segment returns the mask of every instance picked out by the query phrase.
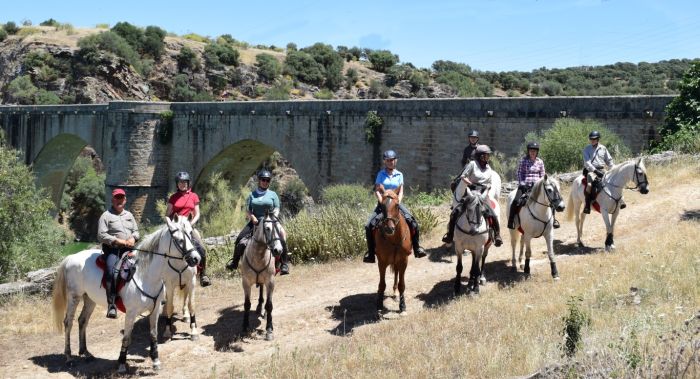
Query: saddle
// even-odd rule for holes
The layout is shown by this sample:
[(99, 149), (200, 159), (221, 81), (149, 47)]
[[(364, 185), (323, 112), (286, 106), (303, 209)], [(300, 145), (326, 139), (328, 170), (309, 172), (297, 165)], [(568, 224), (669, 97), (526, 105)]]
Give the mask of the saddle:
[[(117, 309), (124, 313), (127, 311), (119, 294), (119, 291), (132, 279), (136, 270), (136, 264), (133, 252), (127, 252), (120, 258), (118, 265), (120, 268), (117, 277), (116, 290), (117, 296), (115, 302)], [(96, 258), (96, 266), (103, 271), (101, 282), (101, 287), (106, 289), (106, 262), (103, 254)]]

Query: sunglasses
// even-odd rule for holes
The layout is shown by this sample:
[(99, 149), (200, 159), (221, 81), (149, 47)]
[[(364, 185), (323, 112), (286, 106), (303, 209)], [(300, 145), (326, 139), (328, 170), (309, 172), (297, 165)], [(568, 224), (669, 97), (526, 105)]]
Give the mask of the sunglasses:
[(259, 181), (262, 182), (270, 182), (270, 179), (268, 178), (260, 178)]

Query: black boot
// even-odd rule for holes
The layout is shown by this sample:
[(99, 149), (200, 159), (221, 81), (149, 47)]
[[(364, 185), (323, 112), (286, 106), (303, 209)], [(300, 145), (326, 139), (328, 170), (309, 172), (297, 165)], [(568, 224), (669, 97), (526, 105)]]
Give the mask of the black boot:
[(455, 224), (459, 215), (457, 214), (459, 213), (454, 210), (450, 213), (450, 218), (448, 223), (447, 232), (442, 238), (442, 242), (446, 244), (449, 244), (453, 242)]
[(287, 250), (286, 241), (282, 240), (281, 242), (283, 247), (283, 250), (280, 257), (281, 264), (280, 267), (280, 275), (287, 275), (290, 273), (289, 268), (289, 256)]
[(115, 278), (118, 273), (115, 273), (111, 278), (108, 274), (105, 283), (105, 287), (108, 305), (108, 309), (106, 317), (112, 319), (117, 319), (117, 312), (115, 304), (116, 296), (116, 282)]
[(620, 202), (620, 209), (625, 209), (627, 206), (624, 200), (621, 197), (619, 204)]
[(494, 237), (494, 244), (496, 247), (500, 247), (503, 243), (502, 239), (500, 235), (500, 225), (497, 217), (492, 217), (492, 227), (494, 231), (495, 236)]
[(587, 194), (585, 197), (585, 203), (583, 211), (584, 214), (590, 214), (591, 210), (591, 206), (592, 198), (591, 200), (592, 195), (591, 194)]
[(375, 251), (374, 240), (372, 229), (370, 225), (365, 228), (368, 251), (363, 258), (363, 263), (376, 263), (375, 255)]
[(426, 256), (427, 255), (425, 251), (421, 246), (420, 248), (419, 237), (419, 230), (417, 227), (412, 235), (412, 245), (414, 253), (415, 258), (421, 258)]
[(519, 209), (518, 208), (515, 204), (515, 200), (513, 204), (511, 204), (508, 220), (507, 227), (510, 229), (515, 229), (514, 220), (517, 213)]
[(210, 279), (206, 274), (206, 253), (203, 254), (202, 255), (200, 251), (201, 258), (200, 267), (201, 267), (200, 276), (200, 286), (202, 287), (206, 287), (211, 285), (212, 284)]
[(245, 245), (244, 245), (240, 243), (235, 246), (233, 258), (227, 263), (226, 268), (229, 270), (236, 270), (238, 267), (241, 258), (245, 250)]

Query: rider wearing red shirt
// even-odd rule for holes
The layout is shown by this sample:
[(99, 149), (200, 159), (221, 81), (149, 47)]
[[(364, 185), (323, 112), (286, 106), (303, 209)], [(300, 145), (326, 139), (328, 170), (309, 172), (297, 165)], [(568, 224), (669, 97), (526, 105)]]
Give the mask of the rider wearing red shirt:
[(199, 220), (200, 216), (199, 205), (200, 201), (198, 195), (191, 190), (190, 183), (190, 175), (186, 172), (179, 172), (176, 176), (175, 180), (177, 185), (177, 192), (170, 196), (168, 200), (166, 212), (167, 217), (171, 218), (176, 214), (183, 217), (187, 217), (193, 227), (193, 241), (201, 257), (200, 286), (205, 287), (211, 285), (211, 281), (206, 274), (206, 251), (199, 232), (194, 227), (195, 223)]

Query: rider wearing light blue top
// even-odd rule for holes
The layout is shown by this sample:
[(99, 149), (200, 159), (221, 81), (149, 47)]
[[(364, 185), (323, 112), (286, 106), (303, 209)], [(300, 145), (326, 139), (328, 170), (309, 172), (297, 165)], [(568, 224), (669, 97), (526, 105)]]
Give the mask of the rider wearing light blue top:
[(375, 257), (373, 230), (377, 225), (383, 212), (381, 204), (382, 196), (378, 186), (383, 186), (385, 190), (393, 190), (397, 194), (400, 212), (403, 215), (411, 230), (412, 240), (412, 245), (415, 257), (420, 258), (426, 255), (425, 251), (420, 247), (419, 240), (419, 232), (418, 223), (406, 207), (402, 204), (404, 183), (402, 173), (396, 169), (397, 155), (393, 150), (387, 150), (383, 155), (385, 168), (379, 171), (375, 180), (374, 193), (378, 203), (365, 226), (365, 228), (368, 250), (363, 259), (364, 263), (375, 263)]
[[(241, 240), (249, 238), (252, 236), (254, 226), (270, 212), (276, 219), (279, 215), (280, 207), (280, 201), (278, 195), (273, 191), (269, 189), (272, 176), (268, 170), (262, 169), (258, 174), (258, 188), (249, 195), (246, 202), (246, 216), (249, 222), (239, 233), (234, 244), (234, 256), (225, 267), (230, 270), (236, 270), (245, 250), (245, 244), (241, 243)], [(289, 274), (288, 257), (286, 242), (284, 238), (281, 238), (283, 251), (280, 257), (281, 262), (280, 269), (280, 274), (283, 275)]]

